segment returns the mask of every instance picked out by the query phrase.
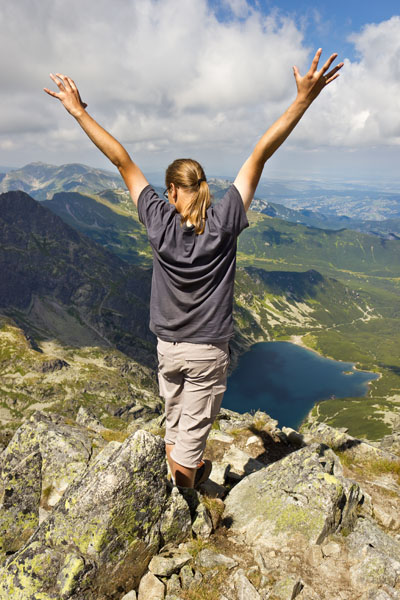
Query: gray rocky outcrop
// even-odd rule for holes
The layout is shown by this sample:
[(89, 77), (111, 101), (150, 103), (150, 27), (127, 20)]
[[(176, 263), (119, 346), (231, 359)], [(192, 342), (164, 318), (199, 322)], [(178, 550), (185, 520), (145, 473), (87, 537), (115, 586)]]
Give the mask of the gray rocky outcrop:
[(299, 534), (310, 543), (321, 543), (328, 535), (345, 527), (351, 526), (354, 521), (357, 508), (362, 501), (363, 495), (358, 485), (342, 478), (339, 460), (327, 446), (316, 444), (292, 453), (283, 459), (245, 478), (230, 492), (225, 501), (225, 518), (232, 521), (231, 530), (243, 533), (248, 543), (262, 544), (272, 548), (278, 548), (285, 544), (287, 539)]
[(26, 546), (9, 559), (0, 572), (0, 597), (11, 597), (15, 600), (25, 600), (71, 598), (90, 600), (97, 600), (101, 598), (119, 598), (117, 590), (130, 590), (136, 588), (152, 556), (157, 553), (161, 542), (160, 521), (167, 505), (166, 467), (163, 440), (146, 432), (137, 432), (109, 453), (99, 454), (83, 475), (72, 483), (52, 513), (33, 534)]
[[(208, 481), (198, 491), (175, 487), (168, 481), (163, 440), (150, 432), (162, 423), (162, 417), (134, 420), (140, 430), (121, 441), (105, 441), (114, 437), (89, 410), (80, 410), (76, 423), (51, 414), (36, 413), (20, 427), (2, 455), (0, 503), (0, 599), (31, 600), (181, 600), (191, 594), (221, 600), (400, 600), (400, 539), (381, 528), (383, 510), (390, 500), (391, 515), (398, 504), (396, 472), (373, 475), (372, 470), (362, 479), (363, 485), (374, 485), (387, 494), (369, 495), (354, 481), (344, 476), (353, 464), (347, 460), (345, 469), (331, 447), (348, 433), (325, 426), (316, 428), (320, 442), (289, 429), (280, 430), (265, 414), (253, 415), (238, 415), (228, 410), (221, 420), (235, 427), (214, 431), (208, 443), (216, 454), (212, 475), (222, 482)], [(378, 445), (364, 444), (374, 449), (370, 457), (384, 457)], [(357, 464), (368, 464), (364, 454), (357, 457), (352, 473), (357, 474)], [(53, 490), (58, 489), (58, 501), (46, 504)], [(131, 423), (118, 439), (122, 440), (133, 428)], [(68, 471), (67, 452), (74, 466)], [(43, 494), (43, 479), (48, 491)]]
[(106, 429), (92, 411), (86, 407), (81, 406), (78, 411), (76, 418), (76, 422), (80, 425), (99, 433)]
[(3, 476), (15, 468), (25, 458), (34, 452), (39, 452), (42, 459), (41, 476), (42, 500), (48, 506), (54, 506), (59, 500), (70, 483), (84, 472), (91, 457), (92, 451), (92, 444), (86, 429), (75, 425), (68, 424), (63, 417), (37, 411), (17, 430), (1, 457)]
[(336, 429), (324, 423), (315, 422), (305, 428), (303, 432), (303, 441), (306, 443), (319, 442), (324, 443), (335, 450), (345, 452), (349, 454), (355, 458), (368, 460), (381, 459), (396, 461), (398, 457), (387, 449), (384, 449), (359, 439), (355, 438), (348, 434), (346, 430), (340, 429)]

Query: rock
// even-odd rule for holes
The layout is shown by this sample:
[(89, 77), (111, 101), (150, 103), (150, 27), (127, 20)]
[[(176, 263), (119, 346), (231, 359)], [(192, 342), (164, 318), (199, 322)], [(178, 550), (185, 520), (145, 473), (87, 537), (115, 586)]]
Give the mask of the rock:
[(167, 595), (170, 595), (179, 594), (182, 590), (179, 578), (177, 574), (172, 574), (170, 578), (167, 581)]
[(225, 461), (222, 463), (215, 461), (213, 464), (212, 471), (210, 476), (210, 480), (221, 486), (224, 486), (229, 469), (229, 463)]
[[(301, 592), (297, 595), (297, 600), (321, 600), (321, 597), (309, 586), (305, 584)], [(338, 592), (336, 600), (345, 600), (345, 598), (347, 598), (347, 595), (343, 597), (341, 592)]]
[(163, 583), (154, 575), (149, 572), (141, 579), (138, 592), (138, 600), (164, 600), (165, 596), (165, 587)]
[(86, 407), (81, 406), (78, 411), (76, 418), (76, 422), (80, 425), (84, 426), (94, 431), (99, 432), (106, 430), (106, 428), (102, 424), (97, 418), (91, 410)]
[(137, 600), (137, 596), (135, 591), (133, 590), (129, 592), (122, 597), (121, 600)]
[(354, 530), (346, 539), (348, 547), (352, 552), (355, 557), (361, 560), (353, 566), (350, 573), (352, 583), (355, 586), (365, 583), (380, 585), (386, 584), (390, 586), (395, 586), (399, 580), (400, 574), (400, 542), (396, 540), (381, 530), (377, 524), (369, 519), (364, 518), (360, 518), (356, 524)]
[(173, 487), (164, 513), (160, 522), (160, 530), (163, 540), (163, 546), (173, 541), (176, 545), (187, 539), (191, 534), (192, 525), (190, 511), (187, 503), (179, 491), (177, 487)]
[(207, 480), (200, 485), (199, 490), (202, 494), (209, 498), (217, 498), (221, 499), (225, 497), (228, 491), (223, 485), (220, 485), (211, 479)]
[(201, 497), (198, 491), (192, 488), (177, 487), (180, 493), (186, 502), (189, 508), (191, 519), (195, 518), (197, 508), (201, 502)]
[(396, 530), (400, 529), (400, 517), (398, 507), (395, 502), (391, 503), (390, 504), (386, 497), (383, 505), (374, 502), (373, 509), (373, 514), (376, 519), (381, 525), (387, 529), (391, 529)]
[(181, 586), (183, 590), (188, 590), (191, 586), (193, 583), (194, 579), (194, 575), (193, 570), (189, 565), (184, 565), (186, 566), (183, 566), (179, 574), (181, 583)]
[(33, 452), (16, 464), (5, 462), (2, 470), (0, 482), (0, 556), (16, 552), (25, 544), (39, 524), (39, 505), (41, 494), (41, 477), (42, 457), (40, 452)]
[(260, 438), (257, 436), (251, 436), (247, 439), (246, 443), (246, 447), (247, 446), (255, 444), (260, 443)]
[(60, 370), (64, 368), (69, 368), (70, 366), (67, 362), (61, 359), (55, 359), (51, 360), (43, 361), (38, 368), (38, 371), (44, 373), (54, 372)]
[(286, 437), (288, 442), (292, 445), (300, 448), (305, 446), (306, 444), (304, 440), (304, 436), (297, 431), (291, 428), (287, 427), (283, 427), (282, 430)]
[(103, 596), (112, 596), (117, 588), (131, 590), (136, 588), (151, 558), (158, 550), (161, 540), (159, 522), (167, 503), (165, 448), (162, 439), (145, 432), (138, 432), (124, 441), (109, 457), (106, 453), (90, 466), (80, 478), (74, 481), (53, 511), (34, 533), (27, 544), (12, 557), (0, 571), (0, 597), (22, 600), (33, 597), (73, 599), (82, 599), (81, 590), (85, 590), (85, 600), (97, 600)]
[(312, 545), (307, 548), (304, 554), (304, 557), (307, 564), (316, 569), (320, 568), (320, 566), (323, 560), (324, 556), (321, 546), (316, 545)]
[(379, 585), (386, 584), (392, 586), (396, 586), (400, 573), (400, 562), (394, 560), (376, 551), (372, 548), (368, 548), (365, 559), (350, 569), (350, 574), (351, 582), (355, 588), (369, 584)]
[(341, 553), (341, 546), (337, 543), (331, 541), (331, 542), (326, 543), (325, 542), (321, 548), (323, 556), (326, 557), (339, 556)]
[(277, 600), (294, 600), (300, 593), (304, 587), (303, 583), (299, 580), (291, 576), (288, 576), (284, 578), (279, 580), (274, 586), (271, 593), (272, 597)]
[(356, 558), (363, 558), (365, 553), (365, 549), (373, 548), (381, 554), (400, 562), (400, 542), (387, 534), (371, 519), (363, 518), (359, 518), (356, 523), (352, 532), (347, 536), (346, 541), (348, 548)]
[(361, 598), (361, 600), (400, 600), (400, 593), (395, 589), (385, 585), (378, 589), (373, 589), (366, 592)]
[(248, 453), (233, 446), (225, 454), (223, 460), (224, 463), (228, 463), (230, 467), (226, 477), (237, 480), (241, 479), (246, 475), (252, 473), (265, 467), (265, 465), (255, 459)]
[(262, 575), (265, 576), (269, 574), (270, 570), (270, 569), (267, 564), (263, 554), (255, 547), (254, 549), (253, 547), (253, 552), (254, 558)]
[(63, 418), (56, 415), (50, 415), (36, 411), (15, 433), (2, 456), (3, 462), (3, 470), (11, 470), (27, 456), (34, 452), (40, 452), (42, 459), (42, 470), (41, 474), (42, 484), (42, 503), (48, 508), (55, 506), (62, 496), (69, 484), (82, 474), (86, 468), (92, 453), (91, 441), (86, 431), (79, 427), (67, 424)]
[(243, 570), (244, 569), (239, 569), (235, 574), (233, 579), (235, 588), (237, 593), (238, 600), (262, 600), (260, 595), (256, 589), (247, 578)]
[(125, 406), (121, 407), (114, 411), (114, 415), (125, 420), (130, 420), (142, 419), (145, 421), (152, 419), (161, 412), (154, 407), (133, 403)]
[(209, 439), (219, 441), (223, 443), (225, 443), (230, 444), (234, 442), (234, 437), (221, 431), (217, 430), (211, 430), (209, 437)]
[(196, 563), (201, 567), (211, 568), (218, 567), (225, 567), (231, 569), (237, 566), (238, 562), (233, 559), (229, 557), (206, 548), (201, 551), (197, 556)]
[(242, 414), (231, 411), (227, 409), (221, 409), (218, 418), (219, 427), (223, 432), (227, 432), (232, 431), (239, 429), (243, 429), (251, 427), (253, 424), (253, 416), (248, 413)]
[(177, 550), (172, 550), (163, 552), (153, 557), (149, 564), (149, 570), (155, 575), (166, 577), (168, 577), (177, 572), (185, 565), (192, 560), (191, 554)]
[(200, 503), (196, 510), (196, 515), (192, 525), (192, 529), (195, 534), (200, 537), (204, 538), (208, 538), (211, 534), (213, 530), (212, 520), (204, 504)]
[(299, 534), (310, 543), (321, 543), (330, 534), (344, 527), (351, 528), (356, 516), (356, 510), (363, 497), (358, 485), (334, 474), (338, 460), (333, 451), (320, 443), (301, 449), (247, 477), (235, 486), (225, 499), (225, 518), (232, 521), (231, 530), (238, 532), (243, 532), (248, 544), (261, 544), (273, 549), (279, 549), (290, 538)]
[(318, 442), (326, 444), (334, 450), (343, 451), (358, 459), (380, 459), (397, 461), (398, 457), (394, 454), (368, 443), (353, 437), (349, 435), (342, 430), (336, 429), (324, 423), (315, 422), (308, 427), (304, 432), (304, 439), (305, 443)]

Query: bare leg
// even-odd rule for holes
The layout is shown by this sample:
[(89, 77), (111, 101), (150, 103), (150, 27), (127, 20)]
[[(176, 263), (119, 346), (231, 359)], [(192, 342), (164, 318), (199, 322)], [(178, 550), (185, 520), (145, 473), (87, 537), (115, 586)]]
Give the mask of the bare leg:
[(195, 475), (198, 468), (188, 468), (178, 464), (174, 461), (170, 455), (173, 448), (175, 444), (165, 444), (167, 458), (171, 472), (177, 486), (191, 488), (195, 487), (194, 486)]

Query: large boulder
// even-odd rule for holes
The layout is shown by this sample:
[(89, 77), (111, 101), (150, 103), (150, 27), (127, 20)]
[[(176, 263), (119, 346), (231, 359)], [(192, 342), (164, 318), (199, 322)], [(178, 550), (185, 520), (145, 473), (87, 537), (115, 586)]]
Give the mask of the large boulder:
[(331, 449), (319, 443), (299, 450), (245, 478), (229, 493), (225, 501), (225, 515), (226, 523), (230, 521), (232, 530), (243, 533), (247, 543), (264, 545), (270, 548), (280, 549), (288, 540), (299, 536), (308, 543), (319, 544), (329, 535), (344, 527), (351, 528), (356, 516), (356, 509), (364, 498), (358, 485), (342, 477), (340, 463)]
[(3, 478), (27, 457), (34, 452), (39, 452), (42, 459), (41, 477), (42, 483), (42, 500), (48, 508), (54, 506), (59, 500), (70, 483), (84, 472), (92, 454), (92, 444), (86, 429), (75, 425), (68, 424), (63, 417), (36, 411), (16, 432), (2, 455), (2, 474)]
[(168, 498), (164, 443), (160, 438), (146, 432), (140, 431), (126, 439), (123, 444), (114, 444), (112, 453), (106, 447), (89, 466), (85, 473), (71, 484), (51, 514), (34, 533), (25, 547), (11, 557), (0, 572), (0, 598), (12, 598), (16, 600), (56, 600), (73, 598), (86, 600), (119, 599), (123, 593), (136, 588), (150, 560), (158, 552), (161, 542), (160, 521), (166, 509), (172, 510)]

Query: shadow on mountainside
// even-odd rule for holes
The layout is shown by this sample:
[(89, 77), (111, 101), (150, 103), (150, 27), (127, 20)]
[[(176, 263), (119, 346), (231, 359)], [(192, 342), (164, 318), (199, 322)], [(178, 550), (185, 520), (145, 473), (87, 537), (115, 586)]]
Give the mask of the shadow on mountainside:
[(76, 231), (61, 219), (25, 193), (17, 191), (0, 194), (0, 271), (6, 284), (0, 287), (0, 311), (15, 320), (31, 340), (55, 339), (69, 346), (87, 346), (114, 347), (144, 364), (152, 364), (155, 340), (148, 328), (150, 287), (151, 274), (150, 270), (127, 264), (112, 253)]

